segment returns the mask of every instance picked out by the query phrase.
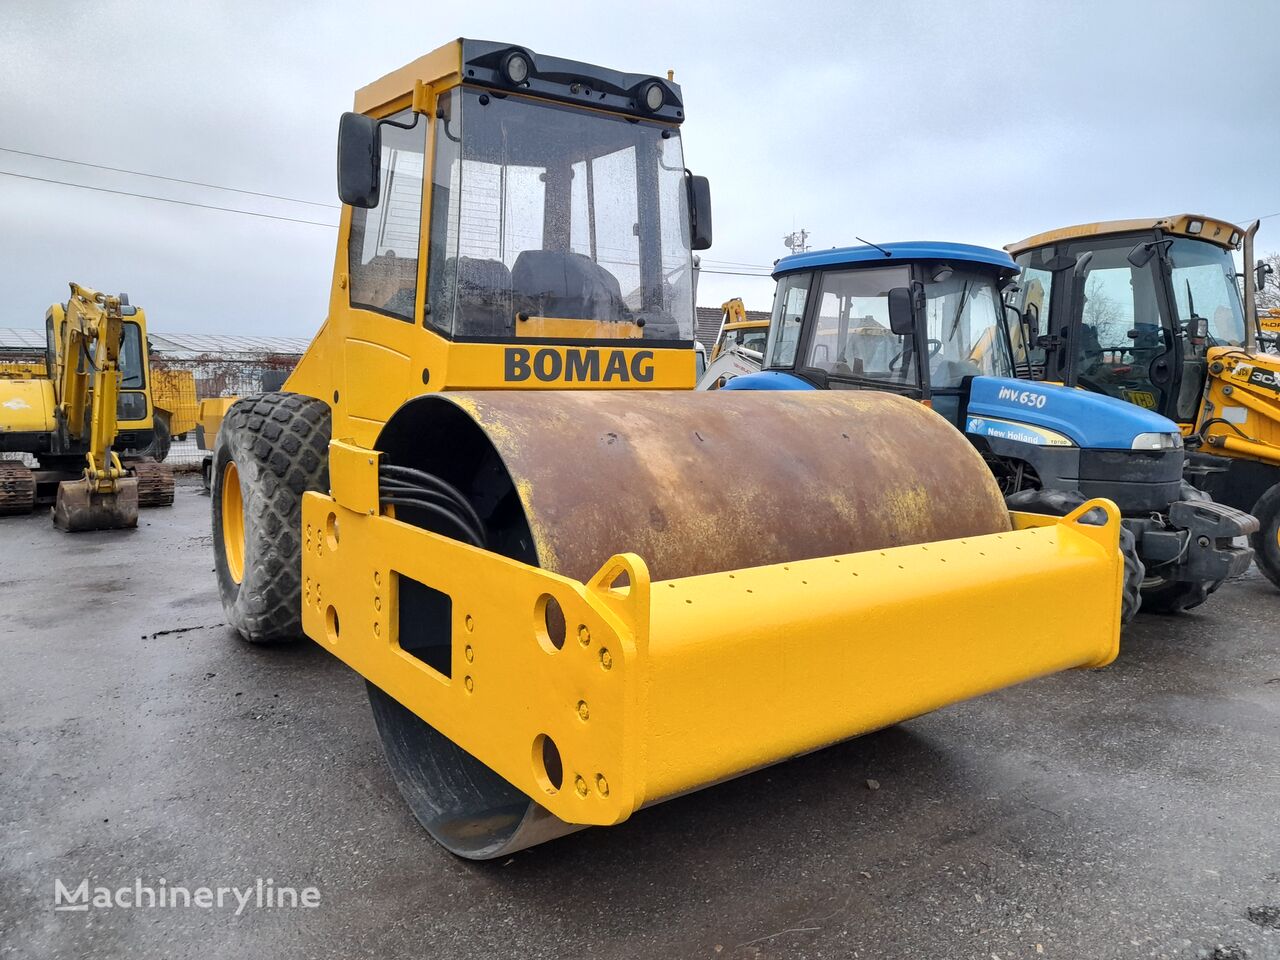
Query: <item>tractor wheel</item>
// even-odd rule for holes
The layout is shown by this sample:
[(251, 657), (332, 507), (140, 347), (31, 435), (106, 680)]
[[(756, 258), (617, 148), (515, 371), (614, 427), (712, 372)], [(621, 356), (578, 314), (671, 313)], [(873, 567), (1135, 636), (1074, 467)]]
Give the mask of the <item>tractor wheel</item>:
[(1280, 589), (1280, 483), (1269, 488), (1259, 499), (1250, 512), (1259, 520), (1259, 530), (1250, 536), (1257, 567), (1272, 584)]
[(325, 402), (298, 394), (275, 392), (243, 398), (231, 406), (217, 436), (211, 471), (212, 532), (216, 572), (223, 606), (230, 624), (249, 642), (260, 643), (301, 637), (301, 500), (304, 492), (328, 490), (328, 445), (331, 427), (330, 408)]
[(139, 456), (149, 457), (158, 462), (163, 462), (168, 456), (171, 445), (171, 437), (168, 414), (156, 412), (153, 417), (153, 437), (150, 443), (144, 448), (138, 451)]
[[(1121, 623), (1127, 625), (1146, 602), (1140, 589), (1145, 577), (1145, 567), (1137, 552), (1136, 539), (1132, 531), (1122, 526), (1119, 538), (1119, 547), (1124, 559), (1124, 578)], [(1012, 510), (1059, 516), (1064, 516), (1087, 501), (1079, 491), (1044, 490), (1023, 490), (1006, 497), (1007, 506)]]
[[(1171, 581), (1156, 573), (1144, 579), (1142, 590), (1143, 609), (1157, 614), (1174, 615), (1185, 612), (1202, 604), (1221, 585), (1222, 581)], [(1211, 501), (1212, 497), (1184, 480), (1181, 484), (1180, 499), (1186, 501)]]

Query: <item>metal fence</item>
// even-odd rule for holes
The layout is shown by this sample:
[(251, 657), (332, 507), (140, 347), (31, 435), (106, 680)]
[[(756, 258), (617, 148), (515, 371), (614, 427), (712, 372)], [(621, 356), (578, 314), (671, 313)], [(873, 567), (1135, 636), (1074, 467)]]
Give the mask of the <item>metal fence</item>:
[(278, 390), (299, 360), (298, 355), (273, 353), (253, 353), (221, 354), (205, 353), (200, 355), (177, 357), (152, 354), (151, 362), (154, 406), (170, 420), (171, 444), (166, 461), (177, 469), (198, 467), (204, 455), (197, 443), (200, 401), (211, 398), (244, 396), (265, 391)]
[[(205, 454), (197, 444), (197, 427), (200, 422), (200, 401), (211, 398), (244, 396), (280, 388), (301, 357), (297, 354), (240, 351), (221, 353), (183, 353), (179, 355), (155, 352), (151, 354), (150, 383), (155, 411), (168, 422), (171, 439), (165, 460), (178, 470), (198, 468)], [(0, 351), (0, 367), (8, 367), (13, 374), (21, 364), (23, 376), (43, 376), (45, 364), (43, 354)], [(0, 458), (21, 459), (32, 467), (36, 460), (27, 454), (7, 453)]]

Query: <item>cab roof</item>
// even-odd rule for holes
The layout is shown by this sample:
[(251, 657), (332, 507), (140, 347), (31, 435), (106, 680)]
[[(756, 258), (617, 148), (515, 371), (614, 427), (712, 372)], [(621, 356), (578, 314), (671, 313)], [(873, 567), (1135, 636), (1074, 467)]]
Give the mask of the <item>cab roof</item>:
[[(1192, 237), (1216, 244), (1227, 249), (1235, 249), (1244, 234), (1243, 229), (1227, 221), (1201, 215), (1184, 213), (1158, 218), (1133, 219), (1093, 222), (1060, 228), (1035, 235), (1018, 242), (1006, 245), (1004, 249), (1014, 256), (1031, 249), (1080, 238), (1159, 230), (1165, 233)], [(1191, 229), (1197, 222), (1201, 226), (1195, 230)]]
[(968, 244), (934, 241), (887, 242), (878, 246), (867, 245), (835, 248), (822, 251), (811, 251), (782, 258), (775, 265), (773, 277), (800, 270), (872, 263), (883, 265), (924, 261), (947, 261), (953, 263), (963, 262), (998, 268), (1003, 272), (1014, 273), (1019, 269), (1006, 251)]

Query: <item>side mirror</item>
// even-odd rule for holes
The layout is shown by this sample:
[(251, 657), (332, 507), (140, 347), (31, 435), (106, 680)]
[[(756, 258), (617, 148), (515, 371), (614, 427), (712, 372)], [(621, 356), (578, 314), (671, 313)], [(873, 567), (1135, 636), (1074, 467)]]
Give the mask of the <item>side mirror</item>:
[(1068, 254), (1057, 254), (1043, 263), (1042, 267), (1055, 274), (1066, 270), (1075, 268), (1078, 262), (1078, 258)]
[(338, 195), (342, 203), (361, 208), (372, 208), (378, 205), (380, 197), (380, 128), (377, 120), (357, 113), (344, 112), (340, 120), (338, 142), (337, 165)]
[(889, 290), (888, 295), (889, 322), (892, 333), (902, 336), (911, 336), (915, 328), (915, 321), (912, 291), (907, 287), (896, 287)]
[(1022, 316), (1025, 324), (1033, 341), (1039, 335), (1040, 331), (1039, 326), (1039, 305), (1030, 302), (1026, 307)]
[(1267, 260), (1258, 260), (1255, 269), (1255, 292), (1262, 290), (1266, 283), (1266, 278), (1274, 272), (1272, 265)]
[(686, 181), (688, 193), (688, 206), (690, 218), (690, 229), (691, 249), (696, 250), (705, 250), (712, 246), (712, 219), (709, 181), (706, 177), (696, 176), (686, 173)]
[(1136, 268), (1140, 268), (1146, 265), (1151, 259), (1155, 251), (1155, 247), (1154, 243), (1144, 242), (1136, 245), (1129, 253), (1126, 258), (1129, 263)]

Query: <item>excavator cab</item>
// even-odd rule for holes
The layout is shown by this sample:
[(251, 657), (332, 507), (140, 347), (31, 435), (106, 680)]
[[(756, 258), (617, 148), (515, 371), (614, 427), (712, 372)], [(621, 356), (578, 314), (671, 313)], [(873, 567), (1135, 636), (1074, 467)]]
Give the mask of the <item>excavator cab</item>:
[[(1009, 300), (1014, 310), (1039, 326), (1025, 359), (1034, 375), (1116, 397), (1163, 414), (1179, 424), (1188, 450), (1187, 482), (1217, 502), (1251, 514), (1258, 520), (1251, 542), (1258, 568), (1280, 587), (1280, 358), (1266, 350), (1265, 328), (1257, 314), (1255, 293), (1270, 272), (1264, 261), (1254, 264), (1253, 243), (1257, 222), (1247, 228), (1195, 213), (1169, 217), (1084, 224), (1045, 232), (1006, 247), (1023, 269), (1022, 283)], [(1237, 270), (1235, 252), (1243, 252), (1244, 270)]]

